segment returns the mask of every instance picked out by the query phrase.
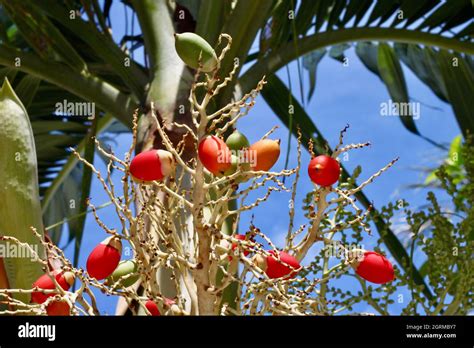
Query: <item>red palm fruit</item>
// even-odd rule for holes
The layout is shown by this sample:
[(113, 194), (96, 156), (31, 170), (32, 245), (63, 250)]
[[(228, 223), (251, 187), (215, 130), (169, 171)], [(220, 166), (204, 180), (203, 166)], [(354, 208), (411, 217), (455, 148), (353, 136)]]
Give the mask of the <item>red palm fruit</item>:
[[(233, 237), (239, 240), (246, 240), (246, 236), (245, 235), (237, 234)], [(236, 249), (238, 248), (238, 244), (234, 242), (231, 246), (231, 250), (232, 252)], [(243, 252), (244, 256), (248, 256), (250, 252), (249, 250), (244, 250)], [(229, 261), (233, 260), (232, 259), (232, 257), (230, 254), (229, 256)]]
[(120, 261), (122, 249), (122, 245), (120, 240), (117, 236), (113, 236), (106, 239), (93, 249), (88, 258), (86, 263), (87, 271), (91, 277), (101, 280), (110, 276), (117, 267)]
[(206, 169), (210, 172), (215, 175), (223, 173), (231, 167), (231, 153), (229, 148), (223, 140), (213, 135), (204, 137), (199, 144), (198, 151), (198, 155), (201, 162)]
[(162, 180), (166, 177), (171, 174), (174, 169), (175, 165), (173, 157), (170, 152), (163, 150), (157, 150), (153, 149), (153, 150), (143, 152), (134, 157), (130, 164), (130, 172), (134, 180), (148, 182), (156, 180)]
[[(67, 291), (74, 282), (75, 275), (71, 272), (54, 271), (52, 274), (55, 278), (61, 288)], [(47, 290), (51, 290), (56, 288), (55, 284), (48, 274), (44, 274), (35, 281), (32, 286), (33, 288), (36, 287)], [(45, 294), (41, 292), (35, 291), (31, 293), (31, 302), (40, 304), (43, 303), (49, 298), (47, 297), (54, 296), (54, 293), (49, 294)]]
[(271, 250), (266, 258), (261, 255), (257, 255), (256, 260), (258, 267), (262, 269), (267, 275), (270, 279), (285, 277), (286, 279), (293, 278), (298, 272), (301, 266), (297, 259), (287, 253), (282, 251), (278, 252), (279, 260), (276, 255), (275, 251)]
[(155, 302), (151, 300), (147, 300), (147, 301), (145, 304), (145, 306), (152, 316), (160, 316), (161, 314), (156, 303)]
[(270, 170), (277, 161), (279, 157), (280, 153), (280, 140), (263, 139), (253, 144), (249, 148), (249, 155), (251, 163), (251, 167), (253, 171), (266, 171)]
[[(161, 314), (156, 303), (155, 302), (151, 300), (147, 300), (147, 301), (145, 304), (145, 306), (148, 310), (152, 316), (161, 316)], [(165, 305), (169, 307), (171, 307), (174, 303), (175, 305), (175, 301), (167, 298), (165, 298)]]
[(70, 307), (68, 303), (64, 301), (59, 300), (59, 301), (55, 300), (55, 301), (49, 303), (46, 308), (46, 313), (47, 311), (48, 316), (69, 316), (70, 314)]
[(389, 260), (382, 255), (372, 251), (365, 251), (362, 260), (357, 260), (354, 265), (357, 274), (361, 277), (368, 281), (378, 284), (384, 284), (389, 282), (394, 279), (394, 270), (392, 265)]
[(311, 179), (311, 181), (323, 187), (332, 185), (338, 181), (340, 174), (340, 167), (339, 162), (335, 159), (329, 156), (325, 155), (321, 155), (312, 159), (309, 164), (308, 169), (308, 173)]

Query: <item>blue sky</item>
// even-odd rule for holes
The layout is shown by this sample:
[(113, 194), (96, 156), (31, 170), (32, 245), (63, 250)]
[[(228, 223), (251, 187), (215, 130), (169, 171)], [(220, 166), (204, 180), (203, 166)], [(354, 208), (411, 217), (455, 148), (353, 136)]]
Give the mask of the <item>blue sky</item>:
[[(318, 67), (316, 90), (312, 99), (306, 106), (306, 110), (322, 133), (332, 146), (337, 143), (339, 132), (347, 124), (351, 124), (344, 141), (348, 143), (371, 141), (372, 146), (364, 149), (351, 151), (348, 160), (341, 163), (351, 172), (358, 164), (364, 168), (360, 179), (365, 179), (396, 157), (400, 157), (399, 162), (392, 169), (385, 173), (363, 192), (379, 207), (403, 197), (414, 207), (425, 204), (426, 191), (418, 189), (406, 189), (407, 185), (418, 183), (424, 181), (424, 175), (412, 168), (416, 166), (431, 166), (444, 155), (424, 140), (408, 132), (397, 117), (384, 117), (380, 115), (380, 104), (388, 101), (389, 96), (385, 87), (380, 80), (363, 66), (352, 48), (345, 52), (350, 62), (346, 68), (339, 62), (327, 57), (323, 58)], [(424, 104), (442, 109), (438, 111), (421, 104), (421, 116), (415, 123), (422, 134), (441, 143), (448, 143), (460, 132), (455, 120), (451, 107), (441, 101), (404, 66), (410, 96)], [(260, 96), (253, 110), (237, 124), (238, 129), (247, 135), (251, 143), (256, 141), (272, 127), (276, 125), (281, 126), (272, 137), (281, 139), (282, 154), (274, 169), (278, 170), (284, 168), (288, 131)], [(283, 247), (288, 224), (288, 202), (290, 194), (275, 192), (269, 201), (251, 212), (256, 215), (255, 224), (274, 240), (277, 246)], [(79, 262), (84, 266), (89, 253), (96, 244), (106, 237), (90, 215), (87, 219)], [(296, 213), (295, 227), (306, 222), (300, 208), (303, 197), (313, 186), (306, 174), (306, 166), (310, 159), (309, 154), (303, 153), (303, 168), (296, 201)], [(123, 35), (123, 10), (121, 6), (114, 6), (114, 37), (119, 38)], [(99, 205), (109, 200), (96, 179), (92, 183), (91, 197), (94, 204)], [(121, 135), (115, 139), (114, 152), (122, 155), (129, 149), (130, 135)], [(114, 314), (116, 299), (98, 294), (101, 309), (110, 314)], [(119, 226), (112, 207), (101, 209), (99, 214), (109, 226)], [(297, 68), (294, 62), (290, 66), (290, 75), (294, 94), (299, 97)], [(251, 213), (241, 216), (241, 227), (244, 231), (249, 225)], [(364, 241), (364, 247), (369, 249), (377, 237), (375, 232), (373, 237), (367, 237)], [(95, 161), (100, 171), (106, 171), (101, 159), (96, 157)], [(296, 155), (293, 151), (288, 165), (293, 168), (296, 164)], [(288, 84), (286, 70), (281, 70), (277, 75)], [(309, 89), (307, 74), (303, 69), (305, 92)], [(249, 201), (264, 194), (261, 190), (249, 196)], [(296, 149), (296, 141), (292, 137), (292, 150)], [(67, 254), (72, 257), (72, 248), (68, 247)], [(115, 176), (116, 182), (119, 183), (119, 177)], [(363, 305), (359, 310), (367, 310)]]

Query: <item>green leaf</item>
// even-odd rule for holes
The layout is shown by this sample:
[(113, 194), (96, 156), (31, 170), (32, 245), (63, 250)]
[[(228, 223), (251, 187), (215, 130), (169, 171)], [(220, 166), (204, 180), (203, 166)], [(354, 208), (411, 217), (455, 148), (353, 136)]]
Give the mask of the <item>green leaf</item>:
[(378, 19), (379, 21), (377, 25), (379, 25), (386, 21), (390, 17), (392, 16), (394, 12), (398, 9), (399, 5), (399, 0), (385, 0), (383, 1), (377, 1), (371, 13), (367, 22), (367, 25), (369, 25)]
[(439, 1), (427, 0), (422, 0), (414, 2), (414, 1), (409, 0), (405, 0), (404, 3), (407, 3), (407, 7), (408, 6), (413, 6), (413, 4), (417, 4), (417, 8), (411, 13), (407, 14), (404, 16), (408, 19), (407, 20), (404, 26), (405, 28), (407, 27), (421, 18), (431, 11), (434, 8), (439, 5)]
[(471, 116), (474, 109), (474, 74), (470, 67), (459, 54), (453, 54), (449, 53), (445, 50), (440, 50), (437, 59), (438, 65), (446, 87), (447, 93), (458, 123), (465, 138), (470, 134), (474, 134), (474, 118)]
[(398, 116), (405, 128), (414, 134), (419, 136), (438, 148), (444, 148), (443, 146), (424, 136), (419, 133), (415, 124), (407, 89), (402, 68), (393, 48), (387, 44), (381, 42), (378, 46), (365, 42), (357, 43), (356, 49), (356, 53), (364, 64), (370, 71), (379, 76), (386, 86), (392, 99), (399, 108), (402, 107), (409, 113), (404, 113)]
[[(48, 188), (43, 198), (42, 203), (42, 208), (43, 212), (46, 211), (54, 196), (60, 189), (61, 185), (66, 181), (68, 177), (75, 168), (78, 162), (77, 156), (70, 154), (66, 162), (62, 167), (61, 170)], [(114, 123), (114, 119), (111, 114), (107, 114), (100, 119), (98, 125), (97, 134), (104, 132)], [(82, 139), (80, 143), (77, 145), (76, 150), (79, 153), (83, 155), (87, 143), (86, 139)]]
[(449, 164), (454, 166), (461, 167), (463, 164), (463, 160), (461, 155), (462, 151), (462, 135), (459, 135), (455, 137), (451, 143), (449, 150), (448, 156), (448, 160), (447, 160)]
[(378, 52), (377, 46), (369, 42), (358, 42), (356, 46), (356, 53), (361, 61), (365, 66), (368, 69), (375, 74), (379, 76), (378, 63), (378, 56), (377, 52)]
[(319, 5), (316, 9), (316, 13), (315, 14), (316, 16), (315, 29), (317, 33), (322, 27), (328, 18), (328, 14), (335, 0), (319, 0), (321, 1), (317, 1)]
[(326, 53), (326, 48), (321, 50), (317, 50), (312, 52), (308, 54), (303, 57), (303, 66), (308, 72), (309, 79), (310, 83), (310, 87), (308, 92), (307, 99), (310, 100), (314, 92), (316, 84), (317, 71), (317, 67), (319, 63)]
[[(45, 226), (49, 226), (56, 225), (52, 228), (48, 228), (48, 235), (57, 246), (60, 240), (63, 228), (62, 224), (58, 225), (56, 224), (79, 214), (81, 195), (81, 188), (80, 184), (83, 174), (83, 165), (78, 164), (57, 188), (56, 194), (52, 197), (50, 202), (43, 212), (43, 218)], [(68, 242), (74, 239), (76, 234), (77, 229), (74, 226), (74, 221), (68, 221), (69, 229), (69, 237)]]
[(24, 106), (28, 109), (34, 98), (38, 89), (39, 85), (41, 81), (39, 78), (29, 75), (25, 75), (20, 82), (16, 87), (16, 92), (19, 97), (23, 102)]
[(424, 182), (425, 185), (427, 185), (434, 182), (438, 180), (437, 173), (437, 169), (435, 169), (427, 176)]
[(31, 1), (27, 0), (19, 2), (15, 2), (4, 0), (0, 0), (12, 19), (18, 27), (23, 37), (27, 40), (29, 44), (37, 53), (41, 57), (45, 59), (53, 59), (60, 56), (60, 60), (66, 63), (74, 70), (80, 72), (86, 69), (86, 64), (82, 58), (57, 28), (53, 25), (51, 21), (38, 10)]
[(409, 25), (418, 19), (438, 4), (434, 1), (430, 0), (420, 0), (416, 1), (408, 0), (403, 0), (398, 11), (402, 11), (397, 14), (393, 21), (391, 25), (393, 27), (397, 26), (400, 22), (406, 21), (405, 27)]
[(6, 77), (11, 83), (13, 83), (18, 72), (18, 69), (13, 68), (9, 67), (3, 67), (1, 68), (0, 69), (0, 77), (1, 81), (5, 80)]
[[(3, 151), (0, 151), (0, 186), (0, 210), (2, 214), (0, 221), (0, 236), (12, 236), (23, 242), (37, 249), (38, 253), (41, 258), (45, 257), (43, 246), (33, 234), (30, 227), (35, 227), (39, 233), (43, 235), (43, 227), (39, 194), (36, 155), (33, 134), (26, 110), (6, 79), (0, 91), (0, 147)], [(43, 273), (42, 264), (27, 257), (6, 257), (4, 261), (10, 287), (15, 288), (30, 289), (34, 281)], [(24, 302), (28, 302), (30, 296), (26, 294), (13, 294), (14, 297)]]
[(340, 20), (339, 24), (342, 28), (343, 27), (354, 17), (363, 3), (365, 1), (359, 0), (349, 0), (348, 4), (345, 6), (345, 10), (344, 14)]
[(236, 3), (228, 20), (224, 25), (223, 32), (228, 33), (233, 39), (233, 43), (222, 64), (221, 74), (226, 75), (232, 68), (234, 64), (234, 58), (237, 57), (241, 61), (245, 61), (251, 46), (257, 33), (263, 25), (269, 19), (270, 11), (273, 6), (273, 1), (267, 0), (259, 1), (240, 1)]
[(131, 121), (134, 109), (137, 107), (137, 102), (128, 93), (124, 93), (98, 77), (90, 74), (81, 74), (72, 70), (65, 65), (54, 61), (45, 61), (39, 58), (36, 54), (24, 51), (0, 44), (0, 64), (15, 68), (15, 58), (21, 56), (21, 66), (17, 67), (19, 70), (37, 77), (53, 84), (88, 101), (96, 103), (96, 108), (113, 113), (116, 118), (122, 121), (126, 125), (131, 126)]
[(294, 1), (289, 0), (287, 1), (278, 1), (272, 10), (271, 14), (271, 18), (269, 22), (267, 22), (265, 30), (262, 30), (262, 34), (260, 36), (260, 54), (265, 54), (269, 47), (270, 48), (275, 49), (282, 44), (287, 42), (291, 36), (292, 32), (292, 21), (289, 17), (289, 11), (295, 11)]
[(417, 45), (396, 43), (394, 46), (395, 51), (397, 55), (414, 73), (419, 79), (423, 82), (443, 101), (448, 102), (446, 89), (436, 60), (436, 52), (432, 49), (427, 47), (422, 48)]
[(46, 134), (52, 133), (50, 131), (73, 133), (84, 134), (87, 129), (87, 127), (82, 123), (70, 121), (56, 120), (48, 121), (50, 120), (38, 120), (31, 123), (35, 135)]
[(227, 16), (230, 11), (230, 1), (226, 0), (207, 0), (205, 1), (201, 1), (196, 28), (196, 33), (202, 37), (213, 46), (217, 43), (217, 40)]
[(321, 1), (307, 0), (302, 0), (299, 5), (295, 19), (296, 23), (298, 34), (305, 34), (310, 27), (315, 13)]
[[(275, 75), (271, 75), (266, 78), (267, 82), (266, 86), (261, 92), (262, 96), (270, 107), (284, 124), (289, 127), (290, 123), (288, 109), (288, 96), (291, 94), (282, 81)], [(325, 146), (327, 145), (321, 134), (314, 124), (310, 117), (306, 113), (297, 100), (293, 97), (294, 112), (292, 117), (294, 123), (292, 129), (293, 134), (296, 135), (298, 126), (300, 128), (303, 136), (302, 142), (306, 145), (311, 138), (315, 141), (316, 151), (320, 152), (324, 152)]]
[(80, 17), (71, 20), (70, 15), (70, 9), (66, 6), (55, 0), (42, 0), (41, 6), (35, 6), (42, 16), (46, 16), (60, 23), (74, 33), (76, 40), (79, 39), (87, 44), (84, 48), (90, 50), (94, 53), (108, 66), (113, 68), (114, 74), (120, 76), (122, 82), (131, 89), (138, 99), (144, 94), (145, 85), (148, 81), (146, 75), (134, 60), (121, 50), (119, 46), (113, 41), (111, 37), (100, 32), (95, 25), (91, 25)]
[(422, 277), (426, 277), (428, 275), (429, 263), (425, 261), (419, 269), (420, 273), (420, 274)]
[(464, 37), (468, 37), (468, 36), (472, 37), (474, 33), (474, 22), (473, 22), (468, 25), (456, 35), (456, 36), (460, 38)]
[(359, 7), (357, 9), (356, 17), (354, 23), (354, 27), (358, 26), (358, 25), (362, 19), (366, 16), (368, 10), (371, 6), (373, 2), (373, 0), (354, 0), (357, 1), (359, 3)]
[[(386, 86), (393, 101), (399, 105), (409, 105), (409, 99), (404, 74), (399, 61), (392, 47), (384, 43), (380, 43), (378, 47), (378, 55), (377, 60), (379, 73)], [(414, 121), (413, 114), (410, 108), (408, 108), (409, 114), (407, 115), (399, 114), (399, 117), (406, 129), (419, 136), (419, 132)]]
[(344, 62), (345, 57), (344, 52), (351, 47), (351, 45), (346, 43), (344, 44), (336, 45), (331, 47), (329, 51), (329, 56), (332, 58), (337, 60), (341, 62)]
[(417, 30), (428, 28), (429, 31), (434, 28), (438, 28), (441, 24), (443, 27), (447, 27), (446, 24), (457, 14), (466, 11), (471, 11), (471, 19), (472, 17), (472, 8), (470, 9), (468, 8), (472, 5), (469, 4), (470, 0), (458, 0), (454, 1), (446, 1), (428, 16), (417, 28)]

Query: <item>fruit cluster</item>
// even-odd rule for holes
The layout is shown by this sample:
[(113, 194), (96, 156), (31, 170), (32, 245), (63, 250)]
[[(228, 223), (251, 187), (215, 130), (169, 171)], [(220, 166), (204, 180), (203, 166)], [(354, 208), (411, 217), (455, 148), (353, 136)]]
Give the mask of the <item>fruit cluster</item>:
[[(194, 277), (194, 283), (186, 288), (198, 289), (195, 297), (201, 296), (193, 312), (211, 314), (205, 306), (199, 308), (201, 300), (216, 303), (217, 296), (235, 279), (231, 273), (237, 272), (241, 263), (255, 275), (266, 275), (262, 286), (272, 286), (283, 280), (290, 284), (301, 273), (303, 260), (309, 248), (318, 240), (322, 240), (325, 232), (319, 230), (326, 212), (323, 205), (311, 219), (308, 233), (297, 247), (289, 243), (283, 251), (273, 247), (268, 250), (254, 240), (256, 236), (267, 237), (259, 233), (225, 235), (220, 232), (225, 218), (256, 206), (259, 202), (229, 212), (228, 201), (242, 197), (252, 189), (259, 188), (261, 183), (253, 183), (249, 179), (269, 178), (280, 187), (285, 187), (277, 177), (293, 175), (299, 169), (277, 172), (270, 172), (280, 157), (280, 141), (269, 139), (267, 135), (251, 144), (246, 136), (237, 130), (225, 137), (228, 127), (234, 126), (239, 116), (235, 116), (230, 123), (225, 123), (226, 112), (220, 110), (221, 118), (206, 118), (204, 100), (199, 106), (201, 112), (190, 112), (201, 115), (193, 121), (195, 125), (200, 124), (196, 133), (189, 128), (196, 142), (196, 159), (186, 163), (170, 142), (163, 141), (164, 149), (152, 149), (138, 154), (129, 162), (116, 160), (123, 165), (124, 179), (124, 192), (132, 191), (128, 199), (117, 199), (111, 190), (106, 190), (120, 212), (123, 224), (123, 235), (104, 228), (110, 235), (90, 252), (86, 265), (87, 273), (80, 270), (47, 272), (33, 284), (32, 303), (44, 304), (48, 315), (67, 315), (71, 313), (70, 301), (63, 296), (75, 281), (81, 281), (97, 287), (109, 294), (126, 296), (141, 278), (147, 283), (158, 267), (166, 266), (178, 272), (182, 269)], [(193, 33), (176, 34), (176, 52), (190, 68), (207, 74), (207, 91), (215, 91), (225, 86), (226, 80), (216, 87), (220, 79), (215, 76), (221, 60), (207, 42)], [(340, 142), (332, 155), (313, 156), (307, 167), (308, 178), (316, 185), (317, 200), (324, 201), (327, 193), (339, 194), (344, 204), (354, 204), (347, 197), (363, 187), (345, 191), (331, 187), (340, 180), (341, 168), (337, 159), (342, 150), (338, 148), (342, 143), (342, 132)], [(359, 277), (377, 284), (386, 284), (394, 279), (394, 266), (382, 255), (372, 251), (362, 250), (358, 259), (346, 258), (342, 264), (351, 265)], [(126, 298), (138, 300), (148, 315), (159, 316), (164, 311), (171, 313), (184, 313), (180, 307), (181, 299), (178, 295), (174, 300), (158, 295), (159, 289), (147, 289), (145, 295)], [(178, 202), (186, 202), (193, 220), (196, 240), (191, 254), (183, 252), (182, 238), (172, 234), (184, 226), (175, 227)], [(191, 174), (192, 190), (178, 190), (177, 164)], [(162, 190), (171, 202), (167, 208), (161, 206), (155, 210), (149, 208), (157, 197), (148, 193)], [(124, 238), (136, 248), (134, 258), (122, 260), (122, 242)], [(161, 244), (148, 241), (149, 232), (145, 227), (151, 219), (159, 226), (155, 231)], [(227, 193), (209, 204), (207, 190), (221, 190)], [(232, 106), (243, 108), (253, 104), (255, 96), (251, 94)], [(128, 204), (138, 201), (142, 206), (139, 220)], [(158, 132), (162, 138), (166, 137), (151, 104), (151, 115), (156, 122)], [(220, 286), (212, 279), (220, 269), (225, 275)], [(249, 184), (241, 192), (225, 182)], [(151, 249), (155, 250), (154, 256), (160, 263), (149, 262)], [(227, 124), (217, 131), (208, 124)], [(253, 93), (258, 94), (264, 84), (263, 79)], [(394, 163), (392, 162), (372, 177), (376, 177)], [(250, 286), (245, 286), (245, 292), (257, 288)], [(303, 299), (300, 304), (303, 308), (309, 302)], [(130, 177), (137, 185), (129, 185)], [(243, 274), (240, 279), (248, 285)], [(295, 313), (291, 305), (288, 313)], [(179, 245), (172, 248), (176, 239)], [(133, 125), (137, 125), (136, 114)], [(253, 99), (248, 104), (246, 98)], [(114, 154), (107, 154), (110, 159)]]

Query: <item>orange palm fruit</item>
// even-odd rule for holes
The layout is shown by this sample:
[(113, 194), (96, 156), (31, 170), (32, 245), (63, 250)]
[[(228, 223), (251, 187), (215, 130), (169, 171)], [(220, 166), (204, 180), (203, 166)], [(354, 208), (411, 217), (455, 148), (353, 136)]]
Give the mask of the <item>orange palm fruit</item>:
[(254, 171), (266, 171), (270, 170), (277, 161), (279, 157), (280, 153), (280, 140), (263, 139), (253, 144), (249, 148), (249, 155), (252, 160), (253, 157), (253, 163), (251, 163), (252, 169)]

